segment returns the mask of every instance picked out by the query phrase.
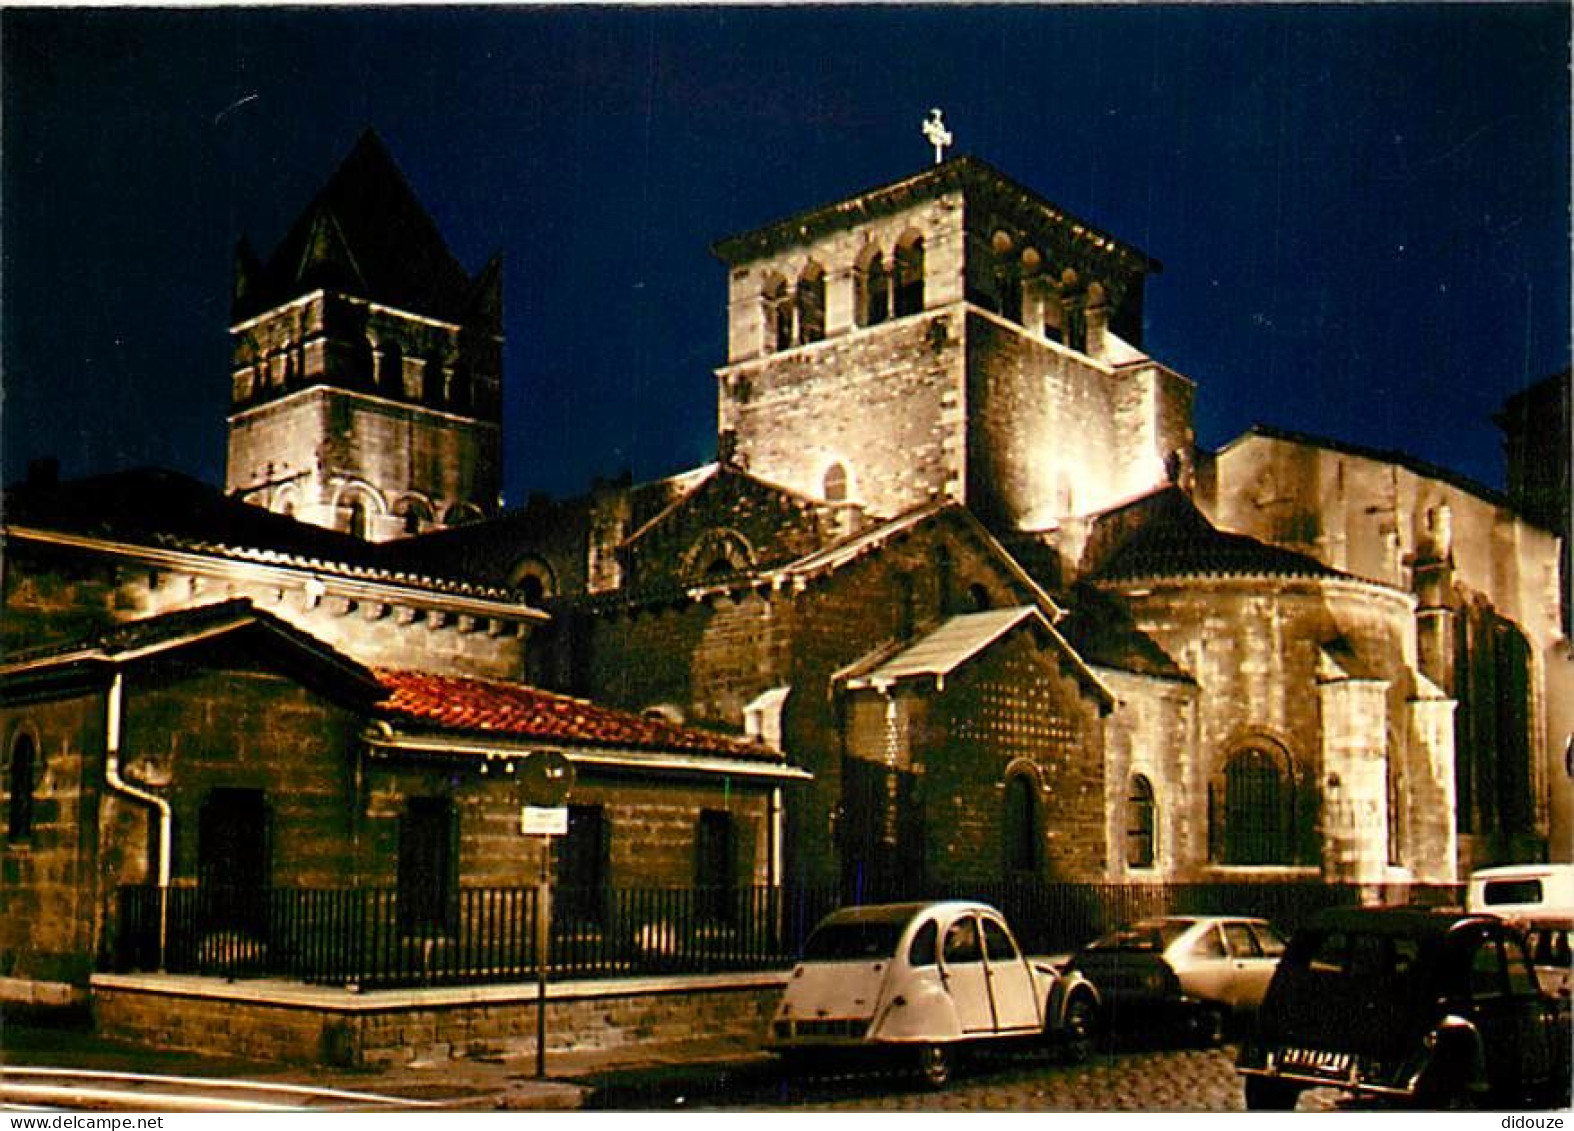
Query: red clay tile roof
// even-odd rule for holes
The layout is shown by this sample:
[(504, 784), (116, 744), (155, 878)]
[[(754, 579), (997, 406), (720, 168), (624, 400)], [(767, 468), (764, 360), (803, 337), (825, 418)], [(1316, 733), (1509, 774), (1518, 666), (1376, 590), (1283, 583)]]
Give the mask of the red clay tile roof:
[(378, 709), (386, 717), (424, 723), (452, 731), (488, 733), (567, 744), (658, 750), (776, 762), (781, 757), (768, 747), (700, 729), (644, 717), (516, 683), (377, 668), (374, 675), (390, 694)]

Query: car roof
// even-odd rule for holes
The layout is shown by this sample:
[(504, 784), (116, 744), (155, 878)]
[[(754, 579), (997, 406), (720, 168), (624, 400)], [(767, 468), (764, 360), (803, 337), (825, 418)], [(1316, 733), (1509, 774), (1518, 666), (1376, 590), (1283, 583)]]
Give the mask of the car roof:
[(937, 902), (915, 902), (869, 905), (842, 908), (829, 914), (821, 921), (821, 925), (831, 924), (835, 925), (853, 923), (905, 923), (926, 912), (936, 912), (987, 911), (997, 915), (998, 911), (986, 904), (964, 901), (941, 901)]
[(1500, 924), (1504, 921), (1497, 916), (1470, 913), (1454, 908), (1403, 906), (1349, 907), (1328, 909), (1319, 913), (1312, 922), (1315, 927), (1325, 930), (1341, 930), (1380, 934), (1441, 936), (1467, 924)]

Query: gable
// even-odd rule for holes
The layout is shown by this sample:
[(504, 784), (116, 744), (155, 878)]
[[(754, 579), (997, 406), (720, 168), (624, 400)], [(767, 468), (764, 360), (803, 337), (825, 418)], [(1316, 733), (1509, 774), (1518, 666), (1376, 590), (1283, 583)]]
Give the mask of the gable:
[(641, 590), (696, 583), (712, 578), (752, 572), (798, 558), (821, 547), (835, 536), (835, 509), (724, 465), (632, 534), (620, 549), (625, 568), (626, 589)]

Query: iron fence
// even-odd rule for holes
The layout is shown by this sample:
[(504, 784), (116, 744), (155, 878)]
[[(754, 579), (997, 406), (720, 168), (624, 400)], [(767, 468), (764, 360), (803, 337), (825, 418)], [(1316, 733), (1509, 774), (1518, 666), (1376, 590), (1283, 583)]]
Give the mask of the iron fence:
[[(1142, 916), (1169, 913), (1229, 913), (1265, 916), (1289, 932), (1323, 907), (1359, 902), (1359, 888), (1313, 882), (1119, 885), (1010, 881), (864, 893), (850, 900), (835, 886), (655, 889), (565, 890), (555, 893), (547, 966), (554, 979), (781, 969), (792, 965), (814, 923), (839, 905), (894, 899), (967, 898), (992, 903), (1005, 914), (1028, 953), (1067, 953), (1106, 930)], [(398, 890), (286, 888), (243, 890), (206, 887), (122, 887), (104, 962), (110, 969), (251, 978), (267, 977), (365, 989), (523, 981), (537, 976), (535, 887), (461, 888), (435, 918), (401, 915)], [(1407, 894), (1435, 901), (1457, 899), (1457, 890), (1445, 888)]]

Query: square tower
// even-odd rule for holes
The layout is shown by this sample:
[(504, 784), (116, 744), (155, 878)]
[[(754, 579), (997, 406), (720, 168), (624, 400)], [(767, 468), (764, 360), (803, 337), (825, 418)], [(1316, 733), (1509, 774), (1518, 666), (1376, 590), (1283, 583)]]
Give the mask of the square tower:
[(232, 407), (229, 419), (227, 491), (251, 503), (313, 523), (378, 541), (475, 520), (496, 512), (501, 464), (501, 259), (493, 258), (474, 278), (459, 265), (378, 137), (368, 130), (265, 264), (242, 241), (238, 249), (232, 315)]
[(1069, 215), (975, 158), (962, 157), (899, 182), (721, 241), (712, 250), (729, 268), (729, 357), (718, 373), (718, 425), (723, 451), (755, 474), (814, 497), (859, 503), (875, 515), (891, 515), (941, 495), (960, 501), (1001, 532), (1046, 531), (1068, 516), (1090, 513), (1167, 481), (1178, 452), (1190, 456), (1191, 384), (1140, 352), (1145, 278), (1161, 266), (1146, 255)]

